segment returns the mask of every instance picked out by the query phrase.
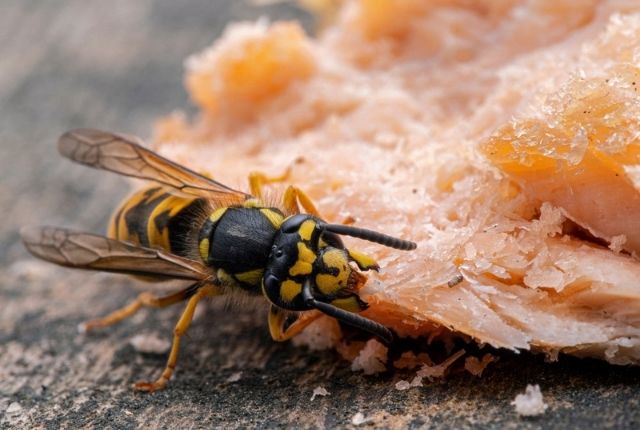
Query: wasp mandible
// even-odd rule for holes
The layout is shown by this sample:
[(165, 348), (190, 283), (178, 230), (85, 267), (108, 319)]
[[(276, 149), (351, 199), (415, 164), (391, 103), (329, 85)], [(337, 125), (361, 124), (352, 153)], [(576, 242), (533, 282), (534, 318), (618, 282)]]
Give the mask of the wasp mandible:
[(160, 308), (186, 301), (186, 307), (175, 327), (173, 341), (165, 369), (155, 382), (138, 382), (134, 387), (138, 390), (151, 392), (163, 388), (172, 376), (176, 363), (181, 339), (191, 323), (197, 304), (201, 299), (241, 291), (251, 295), (263, 295), (270, 304), (268, 323), (271, 336), (277, 341), (289, 340), (322, 314), (373, 334), (386, 343), (392, 342), (393, 334), (387, 327), (357, 314), (369, 306), (356, 293), (367, 280), (361, 271), (379, 270), (374, 259), (359, 251), (345, 247), (340, 236), (351, 236), (401, 250), (416, 249), (415, 243), (354, 226), (328, 223), (322, 219), (310, 198), (296, 186), (288, 186), (278, 208), (265, 205), (261, 187), (274, 180), (256, 172), (249, 177), (251, 194), (235, 190), (167, 159), (145, 148), (137, 138), (91, 129), (76, 129), (63, 134), (57, 143), (60, 153), (71, 160), (91, 167), (153, 182), (154, 186), (137, 191), (116, 210), (111, 220), (106, 237), (57, 227), (27, 227), (20, 232), (26, 247), (36, 257), (67, 267), (123, 273), (159, 280), (178, 279), (191, 281), (189, 286), (169, 295), (159, 296), (149, 292), (142, 293), (130, 304), (102, 318), (86, 322), (83, 327), (88, 330), (111, 325), (132, 315), (142, 307)]

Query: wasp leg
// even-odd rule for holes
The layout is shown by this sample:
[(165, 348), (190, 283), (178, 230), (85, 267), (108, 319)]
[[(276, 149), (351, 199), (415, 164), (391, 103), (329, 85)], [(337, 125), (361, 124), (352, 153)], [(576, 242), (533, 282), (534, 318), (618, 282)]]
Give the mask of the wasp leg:
[(164, 370), (159, 378), (154, 382), (139, 382), (134, 385), (135, 390), (151, 392), (162, 389), (167, 383), (171, 377), (175, 368), (177, 360), (181, 338), (190, 326), (198, 303), (202, 298), (215, 296), (219, 294), (219, 290), (210, 284), (198, 288), (190, 298), (184, 311), (175, 327), (173, 341), (168, 360)]
[(82, 332), (93, 330), (97, 328), (103, 328), (112, 325), (133, 315), (142, 307), (147, 307), (162, 308), (185, 300), (191, 296), (194, 292), (193, 285), (187, 288), (170, 295), (162, 297), (157, 297), (149, 292), (142, 292), (134, 301), (102, 318), (91, 320), (84, 323), (79, 326), (79, 330)]
[(311, 323), (321, 316), (321, 312), (315, 310), (302, 312), (293, 312), (282, 309), (272, 304), (269, 311), (268, 321), (270, 333), (274, 341), (285, 341), (290, 339), (299, 333)]
[(304, 191), (297, 187), (293, 186), (289, 186), (286, 190), (283, 199), (283, 204), (286, 212), (295, 214), (300, 213), (300, 204), (305, 211), (305, 212), (318, 218), (322, 218), (311, 199)]
[(290, 175), (291, 171), (291, 167), (289, 167), (280, 175), (271, 177), (261, 172), (251, 172), (249, 176), (249, 180), (250, 190), (252, 195), (262, 201), (263, 196), (262, 189), (264, 185), (285, 181)]
[[(284, 208), (288, 213), (295, 214), (300, 213), (300, 205), (309, 214), (317, 217), (321, 217), (317, 209), (309, 196), (304, 191), (297, 187), (293, 186), (289, 186), (286, 190), (283, 199)], [(263, 199), (262, 187), (268, 184), (285, 181), (290, 175), (292, 167), (288, 167), (282, 175), (270, 177), (260, 172), (252, 172), (249, 176), (249, 181), (251, 194), (259, 200)]]

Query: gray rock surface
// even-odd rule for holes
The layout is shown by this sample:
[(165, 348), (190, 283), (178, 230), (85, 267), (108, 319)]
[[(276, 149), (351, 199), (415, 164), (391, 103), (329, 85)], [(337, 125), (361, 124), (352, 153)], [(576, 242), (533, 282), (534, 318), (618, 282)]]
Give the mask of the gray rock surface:
[[(215, 302), (199, 313), (184, 343), (177, 372), (167, 390), (149, 395), (131, 391), (132, 382), (156, 377), (164, 365), (162, 339), (169, 339), (180, 309), (146, 311), (119, 325), (91, 335), (79, 335), (75, 327), (84, 320), (105, 314), (136, 296), (141, 285), (124, 277), (69, 271), (30, 259), (17, 240), (19, 226), (29, 224), (62, 225), (102, 232), (110, 211), (128, 190), (123, 179), (74, 165), (56, 155), (55, 141), (62, 132), (73, 127), (90, 126), (148, 136), (154, 119), (175, 109), (190, 106), (181, 83), (183, 58), (209, 44), (230, 20), (253, 19), (265, 14), (274, 18), (302, 18), (309, 29), (310, 18), (288, 4), (257, 8), (243, 1), (116, 0), (111, 2), (8, 0), (0, 2), (0, 207), (3, 213), (0, 240), (0, 428), (211, 428), (277, 428), (291, 426), (310, 428), (340, 428), (353, 426), (352, 419), (359, 411), (365, 419), (362, 427), (403, 428), (638, 428), (640, 424), (640, 369), (562, 357), (558, 363), (546, 363), (541, 356), (504, 354), (479, 378), (460, 372), (422, 387), (400, 392), (394, 388), (396, 381), (414, 376), (407, 371), (369, 377), (354, 372), (335, 352), (316, 352), (270, 341), (262, 307), (248, 311), (230, 310)], [(519, 419), (510, 403), (529, 384), (539, 384), (549, 407), (543, 416)], [(137, 334), (161, 340), (145, 354), (134, 347)], [(331, 394), (310, 400), (315, 387), (324, 387)]]

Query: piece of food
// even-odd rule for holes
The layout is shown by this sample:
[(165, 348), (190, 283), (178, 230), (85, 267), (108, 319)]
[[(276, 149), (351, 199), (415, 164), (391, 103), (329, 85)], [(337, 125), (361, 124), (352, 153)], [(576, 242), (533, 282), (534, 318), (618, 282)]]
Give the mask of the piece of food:
[[(640, 7), (632, 2), (550, 0), (497, 2), (345, 0), (335, 19), (317, 38), (309, 37), (294, 23), (241, 23), (232, 25), (212, 47), (186, 61), (186, 86), (201, 112), (192, 119), (178, 112), (158, 122), (153, 144), (161, 153), (235, 187), (243, 187), (249, 169), (278, 174), (291, 167), (290, 182), (308, 191), (325, 218), (338, 222), (355, 219), (355, 224), (418, 241), (418, 250), (402, 254), (359, 242), (358, 246), (375, 257), (385, 272), (370, 277), (361, 294), (372, 306), (363, 314), (394, 329), (401, 336), (447, 337), (455, 333), (499, 348), (544, 350), (552, 359), (561, 353), (601, 358), (616, 364), (640, 363), (640, 264), (635, 256), (640, 246), (639, 142), (640, 132)], [(343, 355), (355, 358), (359, 354), (342, 345)]]
[(542, 394), (539, 385), (527, 385), (525, 393), (517, 395), (513, 402), (511, 403), (515, 408), (517, 414), (521, 416), (535, 416), (543, 414), (549, 406), (544, 403)]

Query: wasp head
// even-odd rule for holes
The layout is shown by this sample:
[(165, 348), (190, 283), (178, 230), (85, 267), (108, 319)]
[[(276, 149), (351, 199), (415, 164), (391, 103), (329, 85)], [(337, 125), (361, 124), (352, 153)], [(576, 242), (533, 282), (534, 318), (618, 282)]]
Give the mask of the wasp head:
[[(318, 218), (305, 214), (300, 214), (289, 217), (285, 220), (276, 234), (263, 278), (263, 292), (272, 303), (281, 308), (299, 311), (313, 308), (318, 301), (351, 312), (359, 312), (367, 308), (367, 304), (358, 297), (357, 292), (366, 282), (366, 277), (359, 271), (378, 270), (378, 264), (370, 257), (357, 251), (346, 249), (339, 235), (346, 234), (401, 249), (414, 249), (415, 244), (371, 231), (348, 226), (328, 224)], [(309, 291), (308, 297), (304, 297), (303, 288), (306, 284)]]

